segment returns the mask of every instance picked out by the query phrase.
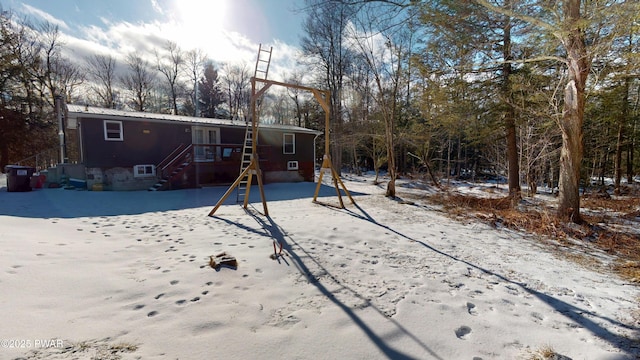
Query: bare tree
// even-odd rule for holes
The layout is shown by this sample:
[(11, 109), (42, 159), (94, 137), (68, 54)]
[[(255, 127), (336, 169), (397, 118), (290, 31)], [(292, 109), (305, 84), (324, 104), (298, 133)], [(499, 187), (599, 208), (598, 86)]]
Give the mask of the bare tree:
[(155, 80), (148, 63), (138, 55), (134, 53), (132, 53), (127, 56), (126, 61), (128, 71), (121, 79), (122, 84), (129, 94), (128, 103), (137, 111), (146, 111), (150, 94), (154, 86)]
[(353, 57), (345, 43), (345, 30), (353, 16), (353, 11), (351, 7), (339, 1), (307, 0), (309, 13), (303, 27), (305, 34), (301, 42), (301, 47), (309, 63), (317, 67), (322, 74), (320, 82), (330, 90), (330, 96), (331, 126), (333, 145), (331, 153), (332, 163), (336, 171), (340, 172), (342, 165), (342, 141), (340, 137), (344, 120), (342, 94), (344, 82), (348, 75), (349, 63)]
[(175, 42), (168, 41), (164, 49), (166, 52), (166, 57), (163, 56), (156, 52), (156, 64), (157, 70), (165, 77), (171, 103), (170, 106), (173, 114), (178, 114), (178, 99), (181, 86), (179, 77), (181, 68), (185, 62), (183, 52)]
[(90, 88), (98, 97), (100, 100), (100, 105), (106, 108), (115, 108), (115, 95), (114, 88), (116, 80), (115, 76), (115, 72), (117, 64), (115, 58), (111, 55), (101, 55), (95, 54), (85, 59), (87, 64), (87, 73), (92, 81)]
[(72, 64), (69, 60), (64, 58), (61, 54), (63, 44), (60, 38), (60, 32), (58, 26), (45, 21), (39, 27), (42, 44), (42, 56), (43, 60), (38, 77), (42, 86), (40, 90), (42, 95), (50, 106), (54, 107), (56, 96), (64, 96), (69, 101), (73, 95), (75, 88), (84, 82), (84, 75), (79, 68)]
[(374, 26), (380, 25), (375, 22), (376, 12), (363, 11), (363, 20), (356, 23), (361, 27), (351, 35), (355, 46), (360, 50), (359, 54), (368, 66), (377, 91), (374, 95), (378, 110), (382, 118), (385, 130), (384, 135), (386, 151), (386, 157), (390, 179), (387, 185), (386, 197), (396, 197), (395, 184), (397, 176), (397, 170), (395, 148), (395, 130), (398, 117), (398, 110), (402, 86), (403, 66), (407, 52), (405, 40), (409, 38), (408, 34), (400, 29), (386, 33), (381, 33)]
[[(296, 125), (301, 127), (307, 125), (303, 123), (303, 100), (309, 99), (309, 92), (300, 89), (295, 87), (288, 87), (286, 88), (289, 98), (293, 101), (295, 108), (295, 112), (294, 116), (296, 120)], [(304, 74), (300, 71), (294, 71), (286, 80), (287, 83), (297, 85), (303, 85), (302, 80)]]
[(55, 64), (54, 69), (56, 76), (56, 80), (59, 84), (60, 94), (65, 98), (67, 102), (71, 102), (78, 96), (76, 91), (85, 81), (85, 74), (79, 67), (72, 63), (67, 59), (59, 59)]
[[(2, 37), (3, 46), (12, 59), (15, 59), (16, 63), (3, 59), (3, 63), (11, 69), (16, 72), (17, 79), (21, 86), (21, 91), (13, 91), (14, 95), (22, 94), (23, 98), (21, 101), (27, 105), (27, 113), (31, 116), (43, 110), (43, 101), (42, 96), (37, 95), (40, 89), (39, 80), (39, 75), (42, 63), (42, 43), (38, 40), (24, 23), (13, 21), (4, 22), (5, 18), (3, 16), (3, 32), (7, 32)], [(8, 79), (9, 77), (3, 75), (3, 79)]]
[(248, 120), (250, 101), (251, 82), (250, 81), (251, 76), (247, 63), (243, 63), (241, 64), (226, 64), (223, 71), (222, 82), (227, 93), (227, 98), (229, 110), (229, 114), (232, 119)]
[(261, 115), (260, 119), (264, 119), (270, 122), (270, 123), (291, 125), (292, 114), (295, 113), (291, 107), (291, 100), (288, 94), (282, 90), (278, 92), (269, 93), (262, 96), (266, 99), (263, 103), (262, 113), (265, 115)]
[(198, 88), (198, 81), (201, 79), (204, 68), (207, 61), (207, 57), (201, 49), (194, 49), (185, 53), (185, 62), (184, 64), (186, 72), (189, 76), (189, 80), (192, 85), (190, 92), (191, 101), (194, 106), (193, 112), (193, 116), (198, 117), (200, 114)]

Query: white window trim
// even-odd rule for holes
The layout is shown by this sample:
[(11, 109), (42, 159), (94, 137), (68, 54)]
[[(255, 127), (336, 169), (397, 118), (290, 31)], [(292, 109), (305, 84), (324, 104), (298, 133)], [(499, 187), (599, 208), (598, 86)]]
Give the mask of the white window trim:
[(288, 161), (287, 164), (287, 170), (298, 170), (299, 168), (298, 162), (297, 160), (295, 161)]
[[(218, 127), (197, 126), (193, 126), (191, 130), (192, 132), (192, 143), (196, 144), (196, 132), (199, 130), (207, 131), (212, 130), (210, 131), (215, 131), (215, 137), (214, 143), (210, 143), (206, 142), (205, 144), (214, 145), (219, 145), (221, 140), (220, 128)], [(221, 151), (220, 146), (214, 146), (215, 151), (211, 154), (213, 158), (208, 158), (205, 153), (204, 157), (200, 154), (196, 153), (195, 162), (213, 162), (221, 156)]]
[[(106, 120), (103, 121), (104, 135), (104, 140), (107, 141), (123, 141), (123, 125), (122, 121)], [(119, 137), (117, 138), (109, 138), (108, 135), (107, 124), (118, 124), (119, 128)]]
[[(295, 154), (295, 148), (296, 150), (295, 141), (295, 134), (293, 133), (284, 133), (283, 136), (283, 154)], [(286, 149), (287, 142), (286, 141), (287, 136), (291, 136), (292, 142), (292, 150), (291, 152), (287, 152)]]
[(134, 178), (149, 177), (155, 177), (156, 175), (156, 166), (154, 165), (135, 165), (134, 168), (133, 175), (134, 173)]

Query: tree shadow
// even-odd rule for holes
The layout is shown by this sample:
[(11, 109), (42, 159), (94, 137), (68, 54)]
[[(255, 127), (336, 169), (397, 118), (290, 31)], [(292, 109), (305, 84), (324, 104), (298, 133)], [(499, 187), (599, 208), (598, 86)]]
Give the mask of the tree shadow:
[[(28, 218), (69, 218), (107, 216), (134, 215), (153, 212), (159, 212), (207, 207), (212, 207), (228, 188), (224, 186), (217, 186), (198, 189), (189, 189), (166, 191), (88, 191), (57, 189), (39, 189), (27, 192), (7, 192), (4, 188), (0, 188), (0, 216), (4, 215)], [(307, 182), (297, 183), (271, 183), (264, 186), (265, 195), (267, 202), (288, 200), (305, 199), (311, 200), (314, 194), (316, 183)], [(322, 184), (318, 192), (318, 198), (329, 199), (336, 196), (335, 188)], [(250, 203), (257, 203), (261, 201), (258, 186), (252, 186), (249, 198)], [(235, 192), (223, 203), (227, 205), (237, 204)], [(361, 193), (352, 193), (354, 197)]]
[[(528, 287), (526, 284), (510, 279), (506, 276), (484, 268), (468, 261), (449, 254), (430, 245), (423, 241), (412, 238), (388, 226), (378, 222), (362, 208), (356, 204), (355, 205), (360, 214), (345, 208), (342, 212), (363, 220), (370, 222), (405, 239), (418, 244), (442, 256), (461, 263), (506, 282), (515, 285), (544, 302), (562, 314), (585, 328), (595, 335), (621, 351), (634, 356), (640, 355), (640, 351), (631, 339), (614, 333), (599, 324), (603, 322), (625, 329), (633, 331), (636, 338), (640, 336), (640, 328), (620, 322), (616, 320), (573, 305), (552, 296)], [(592, 318), (600, 320), (600, 323), (593, 320)]]
[[(255, 211), (247, 210), (248, 214), (252, 216), (256, 221), (270, 236), (276, 242), (282, 244), (284, 250), (297, 270), (328, 299), (342, 310), (389, 359), (416, 359), (403, 352), (388, 345), (386, 341), (380, 336), (348, 305), (338, 299), (332, 290), (328, 289), (317, 277), (302, 258), (310, 259), (319, 269), (321, 273), (325, 274), (340, 286), (340, 290), (345, 290), (389, 321), (397, 328), (397, 332), (405, 335), (423, 349), (431, 356), (436, 359), (443, 360), (443, 358), (436, 353), (426, 344), (395, 320), (388, 317), (379, 309), (355, 290), (345, 285), (306, 250), (302, 245), (289, 235), (270, 217), (266, 217)], [(280, 256), (275, 258), (290, 266), (285, 256)]]

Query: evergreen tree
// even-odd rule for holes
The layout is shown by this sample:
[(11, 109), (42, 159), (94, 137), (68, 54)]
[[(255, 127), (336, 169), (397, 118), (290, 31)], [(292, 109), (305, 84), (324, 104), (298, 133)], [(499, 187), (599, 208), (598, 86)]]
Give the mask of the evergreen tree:
[(198, 98), (201, 117), (214, 118), (218, 117), (219, 107), (221, 104), (225, 103), (224, 94), (221, 88), (220, 81), (217, 70), (211, 62), (208, 62), (205, 66), (203, 75), (198, 84)]

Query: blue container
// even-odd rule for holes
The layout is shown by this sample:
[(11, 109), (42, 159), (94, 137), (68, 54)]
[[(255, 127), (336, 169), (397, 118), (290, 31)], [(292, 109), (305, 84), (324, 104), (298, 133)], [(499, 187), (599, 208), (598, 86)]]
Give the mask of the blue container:
[(72, 178), (69, 178), (69, 185), (74, 187), (75, 188), (83, 189), (87, 187), (87, 184), (85, 180), (76, 179)]

